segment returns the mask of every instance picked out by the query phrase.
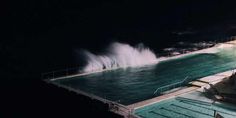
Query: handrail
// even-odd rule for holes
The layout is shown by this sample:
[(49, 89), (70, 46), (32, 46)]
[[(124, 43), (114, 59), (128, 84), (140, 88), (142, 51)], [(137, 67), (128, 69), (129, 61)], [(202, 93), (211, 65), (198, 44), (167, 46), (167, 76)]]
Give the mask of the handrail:
[(55, 78), (68, 76), (73, 75), (80, 73), (79, 70), (81, 70), (81, 67), (75, 67), (71, 68), (63, 69), (60, 70), (56, 70), (49, 72), (42, 73), (41, 76), (42, 79), (54, 79)]
[[(190, 76), (186, 76), (185, 79), (184, 79), (181, 81), (171, 84), (163, 86), (158, 88), (154, 91), (153, 95), (156, 95), (156, 93), (162, 93), (163, 91), (163, 89), (170, 88), (174, 87), (173, 88), (173, 89), (177, 87), (177, 85), (180, 85), (181, 87), (181, 85), (185, 84), (185, 83), (189, 77)], [(161, 92), (158, 92), (159, 91)], [(178, 87), (179, 87), (179, 86), (178, 86)]]

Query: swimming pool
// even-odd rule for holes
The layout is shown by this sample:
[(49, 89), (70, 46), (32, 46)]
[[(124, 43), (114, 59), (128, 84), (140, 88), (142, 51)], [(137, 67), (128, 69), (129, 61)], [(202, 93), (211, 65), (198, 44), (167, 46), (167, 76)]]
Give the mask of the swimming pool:
[(236, 107), (228, 104), (215, 102), (216, 103), (211, 102), (213, 101), (204, 97), (203, 93), (199, 92), (195, 92), (189, 93), (182, 96), (178, 96), (178, 97), (165, 100), (162, 101), (154, 104), (143, 107), (135, 110), (134, 114), (140, 116), (138, 117), (147, 118), (191, 118), (214, 118), (214, 112), (216, 112), (222, 116), (226, 118), (235, 118), (236, 116)]
[(235, 47), (231, 48), (226, 49), (220, 48), (218, 53), (208, 53), (196, 54), (183, 57), (176, 59), (169, 60), (160, 62), (160, 63), (153, 65), (146, 66), (134, 68), (129, 68), (119, 69), (101, 72), (82, 76), (63, 79), (52, 81), (58, 84), (73, 88), (74, 89), (79, 89), (86, 92), (99, 96), (106, 99), (119, 102), (122, 104), (127, 105), (154, 97), (153, 92), (158, 88), (162, 86), (177, 82), (183, 80), (187, 76), (189, 76), (189, 81), (193, 80), (210, 75), (236, 68), (236, 48)]

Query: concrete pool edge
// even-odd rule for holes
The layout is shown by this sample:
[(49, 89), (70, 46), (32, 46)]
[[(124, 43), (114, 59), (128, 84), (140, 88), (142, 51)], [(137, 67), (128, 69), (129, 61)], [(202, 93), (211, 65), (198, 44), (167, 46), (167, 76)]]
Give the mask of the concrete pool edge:
[(139, 108), (154, 104), (158, 102), (172, 98), (173, 98), (177, 95), (179, 95), (193, 91), (199, 88), (197, 87), (187, 87), (189, 88), (182, 89), (172, 93), (166, 94), (153, 98), (139, 102), (126, 106), (130, 109), (134, 109), (134, 110)]

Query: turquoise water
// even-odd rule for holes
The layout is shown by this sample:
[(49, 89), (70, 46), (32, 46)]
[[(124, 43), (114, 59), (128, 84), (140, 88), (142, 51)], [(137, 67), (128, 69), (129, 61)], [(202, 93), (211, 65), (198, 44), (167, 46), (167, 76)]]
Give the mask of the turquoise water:
[[(235, 118), (236, 116), (236, 112), (235, 114), (236, 108), (236, 106), (228, 105), (230, 104), (220, 103), (215, 103), (211, 104), (211, 102), (201, 101), (199, 101), (199, 99), (192, 99), (187, 98), (177, 97), (178, 98), (174, 98), (166, 100), (147, 106), (135, 110), (134, 114), (135, 114), (143, 118), (190, 118), (188, 117), (195, 118), (214, 118), (214, 113), (215, 111), (221, 115), (226, 118)], [(200, 94), (195, 94), (196, 98), (200, 97), (198, 95)], [(193, 96), (193, 94), (191, 93), (192, 95), (190, 96)]]
[(234, 51), (236, 48), (232, 48), (230, 49), (221, 49), (218, 53), (204, 54), (197, 54), (167, 61), (161, 62), (155, 65), (148, 66), (136, 68), (132, 68), (120, 69), (102, 72), (88, 75), (84, 76), (70, 78), (59, 80), (54, 81), (54, 82), (73, 88), (82, 90), (110, 100), (119, 102), (125, 105), (131, 104), (140, 101), (148, 99), (154, 97), (153, 92), (159, 87), (166, 85), (183, 80), (186, 76), (190, 76), (189, 81), (217, 73), (229, 70), (236, 67), (236, 51)]

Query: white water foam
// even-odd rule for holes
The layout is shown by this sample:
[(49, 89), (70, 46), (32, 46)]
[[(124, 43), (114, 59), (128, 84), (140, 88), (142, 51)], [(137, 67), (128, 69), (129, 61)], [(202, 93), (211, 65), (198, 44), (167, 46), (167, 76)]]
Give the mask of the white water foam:
[(96, 55), (88, 51), (84, 51), (85, 57), (86, 55), (87, 64), (83, 69), (82, 71), (85, 72), (90, 72), (104, 70), (113, 69), (117, 68), (134, 67), (152, 64), (157, 63), (158, 61), (155, 54), (148, 48), (146, 48), (141, 44), (136, 47), (133, 47), (127, 44), (115, 42), (108, 47), (108, 52), (103, 55)]
[(155, 54), (148, 48), (145, 48), (142, 44), (137, 46), (138, 47), (133, 47), (128, 44), (121, 43), (117, 42), (113, 42), (107, 49), (108, 50), (105, 54), (101, 55), (96, 55), (88, 51), (82, 51), (85, 55), (87, 61), (87, 65), (79, 72), (86, 73), (100, 72), (102, 71), (128, 67), (134, 67), (148, 65), (155, 64), (161, 61), (164, 61), (181, 57), (194, 54), (199, 54), (204, 53), (213, 54), (219, 52), (219, 49), (225, 48), (229, 48), (233, 45), (223, 44), (219, 44), (213, 47), (199, 50), (169, 57), (161, 57), (157, 58)]
[[(91, 53), (87, 51), (83, 51), (88, 60), (87, 59), (88, 63), (83, 69), (84, 70), (79, 70), (79, 74), (78, 74), (67, 76), (51, 79), (53, 81), (60, 79), (70, 78), (73, 77), (82, 76), (94, 73), (102, 72), (108, 70), (116, 69), (121, 67), (122, 69), (122, 64), (118, 65), (118, 63), (112, 61), (119, 60), (123, 60), (119, 59), (123, 57), (123, 54), (128, 55), (126, 58), (122, 58), (124, 59), (128, 59), (127, 62), (134, 64), (132, 61), (133, 58), (134, 62), (136, 60), (142, 60), (142, 63), (137, 63), (136, 67), (137, 66), (142, 66), (142, 64), (146, 65), (149, 64), (149, 65), (158, 63), (158, 62), (175, 59), (186, 56), (196, 54), (209, 53), (213, 54), (218, 52), (222, 49), (229, 49), (235, 47), (236, 47), (233, 43), (229, 45), (227, 41), (226, 43), (221, 43), (209, 48), (198, 50), (191, 52), (186, 53), (168, 57), (160, 57), (156, 58), (155, 54), (147, 48), (145, 48), (141, 45), (135, 48), (127, 44), (119, 43), (114, 43), (107, 49), (111, 49), (104, 55), (96, 55)], [(135, 53), (130, 55), (129, 56), (129, 52), (126, 50), (131, 51), (130, 53), (135, 52)], [(137, 56), (130, 58), (129, 57), (133, 55), (137, 55)], [(124, 45), (127, 49), (122, 49)], [(135, 57), (141, 57), (140, 59), (136, 59)], [(126, 67), (130, 65), (128, 65), (124, 65), (123, 67)], [(117, 59), (113, 59), (117, 57), (119, 57), (118, 59)], [(147, 54), (147, 57), (143, 57), (141, 56), (146, 56)], [(114, 54), (118, 53), (118, 55)], [(121, 52), (118, 51), (120, 50)], [(104, 65), (107, 64), (106, 66)]]

